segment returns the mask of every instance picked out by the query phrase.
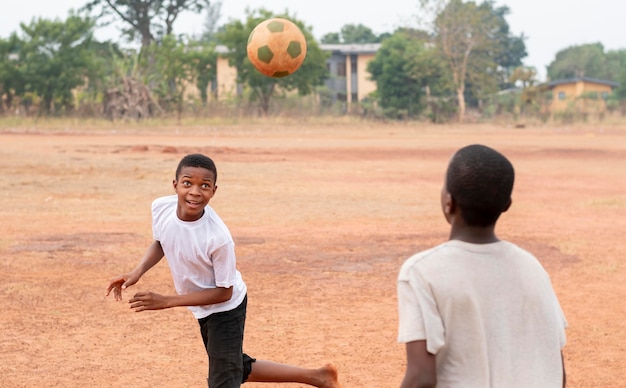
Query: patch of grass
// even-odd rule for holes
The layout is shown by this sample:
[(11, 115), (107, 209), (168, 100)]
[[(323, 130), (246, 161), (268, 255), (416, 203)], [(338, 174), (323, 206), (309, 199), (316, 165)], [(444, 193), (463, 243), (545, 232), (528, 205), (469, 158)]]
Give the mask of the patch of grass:
[(593, 198), (585, 202), (585, 206), (596, 208), (621, 208), (626, 206), (626, 197), (608, 197), (604, 198)]
[(616, 273), (620, 271), (621, 270), (621, 266), (617, 263), (613, 262), (609, 263), (605, 263), (599, 264), (595, 267), (598, 272), (603, 273), (608, 273), (606, 274), (612, 273)]

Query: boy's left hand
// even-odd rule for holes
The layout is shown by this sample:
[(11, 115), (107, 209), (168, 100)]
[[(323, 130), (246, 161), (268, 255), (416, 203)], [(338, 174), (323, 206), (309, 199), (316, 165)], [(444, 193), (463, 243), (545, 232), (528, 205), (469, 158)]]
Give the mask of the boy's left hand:
[(168, 308), (167, 299), (165, 296), (151, 292), (138, 292), (129, 300), (130, 308), (135, 310), (135, 312), (140, 312), (146, 310), (158, 310)]

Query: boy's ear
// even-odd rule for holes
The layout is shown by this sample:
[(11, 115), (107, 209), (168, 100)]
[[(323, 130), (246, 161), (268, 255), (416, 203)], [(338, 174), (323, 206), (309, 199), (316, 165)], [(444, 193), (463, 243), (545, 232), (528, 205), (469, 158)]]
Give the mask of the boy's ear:
[(445, 214), (452, 214), (456, 209), (456, 203), (454, 199), (450, 194), (451, 193), (445, 193), (444, 196), (444, 208), (443, 210)]
[(175, 178), (172, 182), (172, 184), (175, 191), (177, 188), (177, 181)]

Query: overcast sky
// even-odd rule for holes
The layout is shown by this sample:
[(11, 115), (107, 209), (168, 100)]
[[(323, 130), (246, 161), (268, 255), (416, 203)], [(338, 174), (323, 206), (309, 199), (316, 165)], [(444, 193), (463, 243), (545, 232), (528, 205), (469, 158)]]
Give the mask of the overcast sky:
[[(586, 43), (601, 42), (607, 50), (626, 49), (626, 0), (495, 0), (496, 6), (507, 5), (511, 11), (507, 19), (513, 33), (517, 35), (524, 33), (528, 55), (524, 60), (524, 64), (536, 67), (542, 81), (545, 77), (545, 69), (558, 51), (570, 46)], [(263, 7), (277, 14), (286, 11), (313, 28), (313, 33), (318, 39), (328, 32), (338, 32), (346, 24), (362, 24), (370, 28), (377, 34), (389, 32), (400, 26), (417, 26), (419, 0), (386, 0), (382, 1), (332, 0), (299, 1), (287, 0), (223, 0), (221, 25), (231, 19), (244, 20), (246, 6), (254, 10)], [(0, 37), (7, 38), (11, 32), (20, 31), (19, 22), (30, 22), (35, 16), (50, 19), (58, 18), (65, 19), (70, 9), (79, 9), (88, 0), (1, 0), (4, 4), (0, 13)], [(204, 15), (188, 14), (182, 14), (174, 29), (178, 33), (200, 34), (203, 30)], [(115, 39), (119, 34), (113, 27), (97, 31), (96, 36), (100, 39)]]

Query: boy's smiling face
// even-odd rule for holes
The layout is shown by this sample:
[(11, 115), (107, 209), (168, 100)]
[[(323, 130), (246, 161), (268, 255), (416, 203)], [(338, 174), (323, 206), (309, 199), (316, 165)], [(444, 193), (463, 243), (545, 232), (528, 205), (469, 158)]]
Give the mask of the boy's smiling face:
[(215, 184), (215, 176), (210, 170), (200, 167), (194, 167), (184, 166), (181, 170), (177, 179), (173, 181), (173, 185), (178, 197), (177, 215), (180, 220), (187, 221), (195, 221), (202, 217), (204, 209), (215, 193), (217, 188)]

